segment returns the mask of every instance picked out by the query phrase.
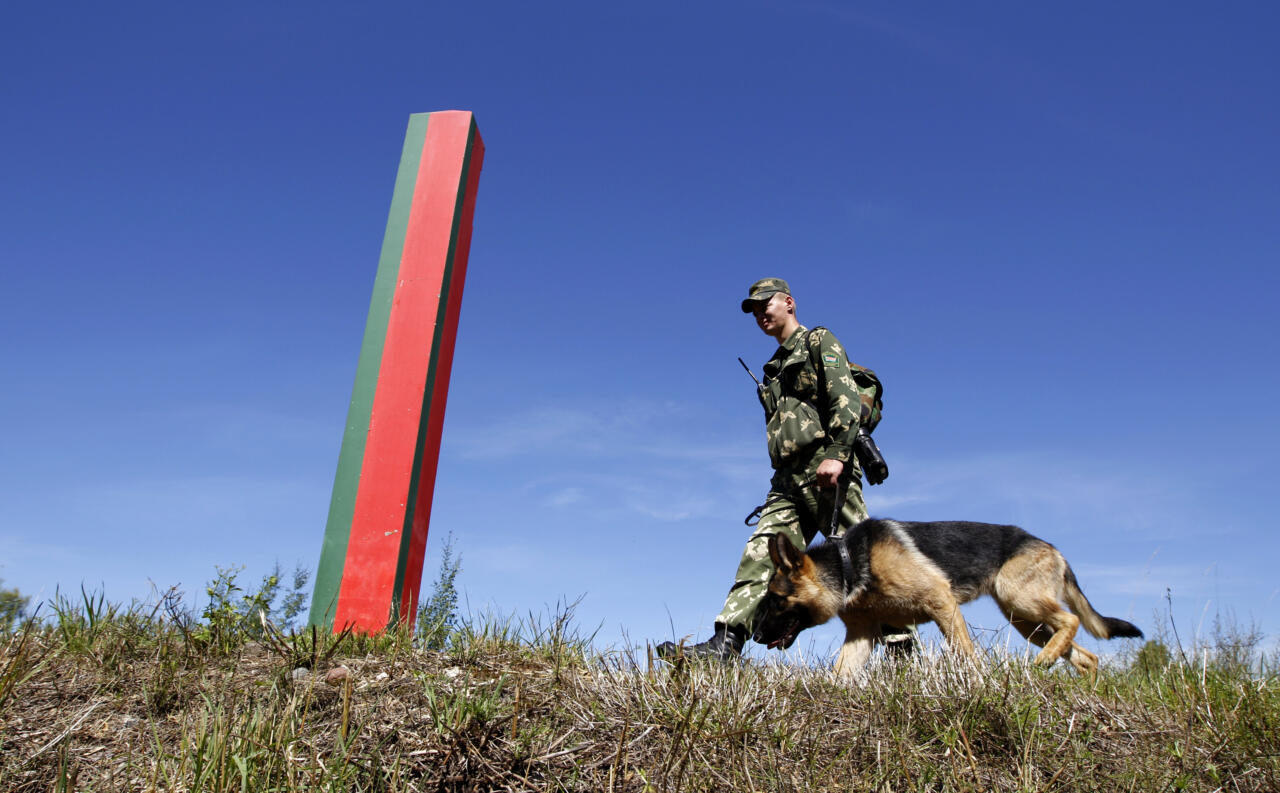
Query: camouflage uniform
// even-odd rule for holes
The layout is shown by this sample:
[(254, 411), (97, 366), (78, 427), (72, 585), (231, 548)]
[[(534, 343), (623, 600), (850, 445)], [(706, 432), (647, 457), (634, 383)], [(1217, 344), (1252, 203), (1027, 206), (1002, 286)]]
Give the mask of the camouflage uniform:
[(801, 326), (786, 339), (764, 368), (765, 378), (758, 392), (766, 414), (768, 448), (775, 473), (757, 525), (746, 546), (733, 584), (717, 622), (750, 634), (757, 607), (763, 598), (774, 569), (766, 547), (772, 534), (785, 534), (798, 548), (805, 548), (818, 531), (829, 531), (835, 490), (817, 487), (816, 469), (827, 458), (847, 462), (845, 497), (840, 519), (840, 531), (867, 517), (861, 491), (861, 469), (851, 447), (864, 413), (868, 416), (874, 396), (869, 390), (861, 392), (852, 375), (845, 351), (833, 334), (821, 327), (811, 331)]

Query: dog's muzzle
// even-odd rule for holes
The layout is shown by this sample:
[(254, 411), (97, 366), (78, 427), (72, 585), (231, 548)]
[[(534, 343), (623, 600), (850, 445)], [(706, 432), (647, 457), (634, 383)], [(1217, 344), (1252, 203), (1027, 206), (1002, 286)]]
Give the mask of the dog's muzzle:
[(778, 648), (785, 649), (789, 648), (795, 641), (801, 628), (799, 620), (789, 620), (782, 632), (772, 639), (766, 637), (763, 628), (756, 630), (752, 637), (755, 642), (766, 645), (769, 650)]

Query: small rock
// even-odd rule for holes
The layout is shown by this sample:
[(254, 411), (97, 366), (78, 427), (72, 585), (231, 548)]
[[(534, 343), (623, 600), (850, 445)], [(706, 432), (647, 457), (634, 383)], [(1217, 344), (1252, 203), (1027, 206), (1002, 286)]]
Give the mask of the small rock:
[(375, 681), (380, 682), (389, 679), (390, 675), (384, 671), (380, 671), (375, 677)]
[(445, 676), (450, 679), (455, 679), (463, 673), (462, 669), (456, 667), (452, 667), (445, 670), (444, 673)]
[(304, 667), (298, 667), (291, 671), (291, 678), (296, 682), (300, 682), (304, 681), (308, 678), (310, 673), (309, 670)]
[(324, 679), (327, 684), (331, 686), (338, 686), (349, 680), (352, 676), (351, 670), (344, 666), (339, 666), (331, 669), (326, 673)]

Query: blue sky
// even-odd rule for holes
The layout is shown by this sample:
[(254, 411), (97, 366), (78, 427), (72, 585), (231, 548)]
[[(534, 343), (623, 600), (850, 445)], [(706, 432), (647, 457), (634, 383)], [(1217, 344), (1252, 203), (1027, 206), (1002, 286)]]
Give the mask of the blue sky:
[[(791, 281), (803, 323), (827, 325), (887, 383), (885, 419), (876, 433), (893, 475), (866, 495), (876, 516), (1016, 522), (1062, 548), (1098, 609), (1153, 629), (1170, 602), (1184, 638), (1227, 614), (1277, 636), (1276, 414), (1280, 225), (1280, 58), (1274, 49), (1275, 5), (1087, 4), (1061, 9), (1022, 4), (745, 3), (541, 4), (29, 4), (5, 10), (0, 30), (0, 242), (4, 441), (0, 446), (0, 578), (39, 598), (85, 585), (125, 601), (178, 583), (197, 600), (218, 566), (315, 566), (407, 115), (450, 108), (475, 111), (486, 148), (424, 579), (433, 579), (443, 537), (454, 534), (469, 608), (524, 615), (579, 598), (578, 620), (603, 646), (705, 633), (720, 606), (747, 533), (741, 518), (764, 497), (769, 473), (759, 408), (738, 356), (758, 370), (773, 346), (736, 307), (752, 280), (776, 275)], [(974, 628), (997, 629), (994, 608), (971, 609)]]

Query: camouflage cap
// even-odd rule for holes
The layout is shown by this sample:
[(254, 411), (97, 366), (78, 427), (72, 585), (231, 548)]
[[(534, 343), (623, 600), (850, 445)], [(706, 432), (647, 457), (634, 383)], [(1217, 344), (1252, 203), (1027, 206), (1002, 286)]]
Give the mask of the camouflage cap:
[(744, 313), (751, 313), (753, 309), (751, 304), (756, 302), (770, 299), (773, 295), (778, 293), (790, 295), (789, 285), (783, 280), (776, 278), (766, 278), (753, 283), (749, 288), (749, 296), (741, 302), (741, 308)]

